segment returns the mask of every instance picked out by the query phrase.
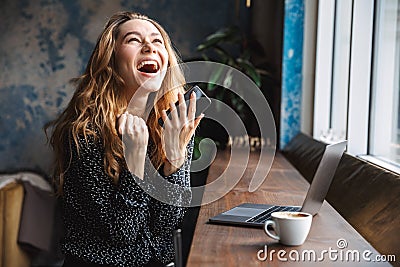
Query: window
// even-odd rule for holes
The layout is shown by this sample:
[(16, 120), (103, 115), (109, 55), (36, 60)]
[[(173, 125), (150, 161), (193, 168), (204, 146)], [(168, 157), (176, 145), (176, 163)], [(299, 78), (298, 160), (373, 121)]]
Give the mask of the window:
[(400, 70), (399, 66), (400, 62), (400, 11), (399, 4), (400, 0), (382, 0), (377, 3), (376, 10), (375, 37), (374, 47), (373, 74), (371, 111), (371, 120), (370, 147), (369, 154), (373, 155), (385, 161), (400, 164), (400, 120), (399, 97), (400, 83), (399, 74)]
[(347, 0), (336, 1), (335, 13), (336, 13), (335, 19), (334, 34), (333, 69), (332, 73), (331, 112), (330, 129), (334, 129), (334, 133), (338, 139), (345, 139), (347, 130), (348, 95), (350, 60), (351, 31), (352, 15), (352, 2)]
[(400, 0), (327, 0), (319, 1), (318, 14), (317, 47), (316, 54), (315, 73), (314, 125), (313, 130), (314, 138), (328, 142), (343, 139), (348, 139), (347, 152), (353, 155), (360, 156), (398, 172), (400, 168), (400, 93), (400, 8)]

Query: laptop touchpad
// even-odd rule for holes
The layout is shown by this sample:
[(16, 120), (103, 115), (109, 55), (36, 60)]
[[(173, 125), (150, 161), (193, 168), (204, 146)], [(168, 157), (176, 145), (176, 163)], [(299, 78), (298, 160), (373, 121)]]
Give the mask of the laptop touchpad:
[(234, 208), (223, 213), (222, 213), (223, 215), (240, 216), (247, 216), (252, 217), (266, 210), (264, 209), (246, 208), (240, 207), (236, 207)]

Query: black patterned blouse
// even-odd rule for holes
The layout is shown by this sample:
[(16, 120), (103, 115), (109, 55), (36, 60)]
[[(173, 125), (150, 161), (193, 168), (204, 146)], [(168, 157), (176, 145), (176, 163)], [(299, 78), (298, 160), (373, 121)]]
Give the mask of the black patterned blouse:
[[(187, 206), (191, 201), (190, 178), (190, 166), (194, 143), (192, 138), (187, 148), (187, 157), (183, 166), (175, 173), (167, 177), (150, 171), (150, 162), (147, 157), (145, 167), (145, 176), (143, 180), (136, 177), (125, 168), (121, 172), (118, 185), (115, 185), (105, 171), (103, 162), (104, 150), (101, 141), (95, 141), (93, 137), (88, 137), (86, 141), (81, 135), (78, 139), (80, 147), (79, 156), (75, 147), (66, 150), (72, 155), (72, 161), (64, 176), (63, 194), (65, 233), (65, 239), (62, 247), (65, 254), (94, 263), (115, 266), (141, 266), (152, 260), (167, 263), (173, 261), (174, 254), (173, 241), (173, 231), (179, 228), (186, 210), (183, 206)], [(171, 183), (172, 187), (165, 188), (159, 193), (166, 194), (172, 198), (177, 206), (164, 203), (150, 196), (147, 192), (158, 193), (160, 189), (152, 183), (158, 179), (164, 179)]]

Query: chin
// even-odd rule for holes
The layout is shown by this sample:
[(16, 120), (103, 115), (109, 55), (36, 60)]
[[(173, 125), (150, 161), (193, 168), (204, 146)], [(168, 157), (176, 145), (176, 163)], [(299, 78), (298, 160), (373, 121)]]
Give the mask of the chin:
[(146, 81), (140, 85), (139, 90), (144, 90), (148, 92), (156, 92), (160, 90), (162, 82), (162, 80), (160, 81), (148, 80), (150, 81)]
[(166, 75), (161, 75), (166, 73), (165, 72), (163, 73), (158, 73), (158, 74), (153, 76), (146, 79), (143, 79), (140, 83), (139, 90), (145, 90), (149, 92), (156, 92), (160, 90), (160, 89), (165, 76)]

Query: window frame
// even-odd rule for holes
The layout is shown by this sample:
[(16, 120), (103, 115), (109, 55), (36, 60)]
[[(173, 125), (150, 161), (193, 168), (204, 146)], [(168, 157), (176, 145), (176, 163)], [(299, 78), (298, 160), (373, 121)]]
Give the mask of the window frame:
[[(352, 13), (349, 66), (347, 108), (347, 122), (339, 122), (346, 124), (345, 137), (348, 141), (347, 153), (362, 158), (399, 174), (400, 167), (389, 164), (378, 157), (369, 156), (370, 150), (372, 114), (372, 104), (371, 97), (373, 97), (374, 75), (373, 69), (375, 65), (374, 51), (376, 44), (375, 36), (377, 16), (375, 11), (379, 3), (373, 0), (352, 0)], [(338, 2), (350, 0), (325, 0), (319, 2), (318, 7), (317, 30), (316, 43), (314, 103), (313, 130), (313, 138), (327, 142), (332, 142), (340, 139), (340, 133), (327, 133), (332, 126), (332, 115), (335, 110), (334, 103), (332, 103), (334, 83), (335, 35), (335, 19), (340, 16), (336, 15)]]

